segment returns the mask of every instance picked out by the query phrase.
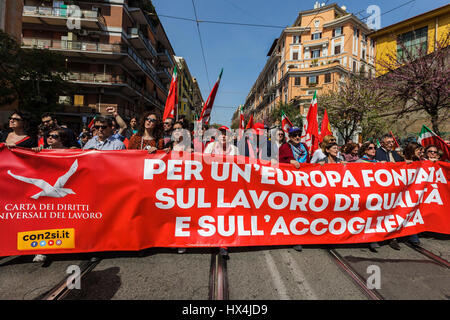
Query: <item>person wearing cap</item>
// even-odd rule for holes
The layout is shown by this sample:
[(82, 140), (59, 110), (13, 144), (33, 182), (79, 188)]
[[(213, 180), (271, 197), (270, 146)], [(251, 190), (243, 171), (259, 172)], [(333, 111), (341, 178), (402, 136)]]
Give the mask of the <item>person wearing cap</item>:
[(263, 123), (259, 122), (254, 124), (252, 128), (246, 131), (244, 137), (239, 140), (238, 144), (239, 154), (251, 158), (264, 160), (271, 161), (274, 165), (278, 156), (278, 151), (275, 143), (269, 140), (265, 134), (268, 129)]
[[(238, 148), (232, 143), (231, 138), (231, 132), (229, 128), (225, 126), (221, 126), (218, 130), (219, 130), (219, 135), (217, 139), (206, 146), (204, 152), (206, 154), (215, 154), (230, 155), (235, 156), (233, 155), (238, 155)], [(228, 132), (228, 137), (227, 135)]]
[(288, 163), (292, 164), (296, 169), (300, 168), (300, 163), (306, 163), (308, 159), (308, 154), (307, 149), (305, 144), (300, 141), (301, 137), (302, 131), (299, 127), (291, 127), (289, 130), (289, 141), (280, 146), (279, 153), (279, 163)]
[[(299, 127), (291, 127), (289, 130), (289, 141), (282, 144), (279, 150), (279, 163), (289, 163), (299, 170), (301, 163), (306, 163), (308, 159), (308, 154), (306, 146), (300, 141), (301, 137), (302, 131)], [(299, 244), (292, 247), (297, 251), (302, 252), (302, 245)]]

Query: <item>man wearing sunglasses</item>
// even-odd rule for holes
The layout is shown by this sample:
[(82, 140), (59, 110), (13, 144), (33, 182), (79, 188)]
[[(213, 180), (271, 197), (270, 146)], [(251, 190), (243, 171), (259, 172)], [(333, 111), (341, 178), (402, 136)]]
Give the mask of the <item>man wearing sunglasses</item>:
[(94, 122), (94, 128), (96, 129), (97, 135), (90, 139), (86, 144), (82, 150), (122, 150), (126, 148), (123, 142), (113, 136), (112, 119), (103, 117), (97, 117)]
[(80, 148), (80, 146), (78, 142), (77, 137), (74, 132), (70, 129), (65, 127), (63, 128), (59, 126), (56, 118), (54, 114), (50, 113), (45, 113), (41, 115), (41, 121), (42, 127), (44, 134), (44, 148), (48, 148), (47, 138), (50, 131), (55, 130), (61, 128), (66, 131), (66, 136), (67, 134), (69, 143), (69, 148)]

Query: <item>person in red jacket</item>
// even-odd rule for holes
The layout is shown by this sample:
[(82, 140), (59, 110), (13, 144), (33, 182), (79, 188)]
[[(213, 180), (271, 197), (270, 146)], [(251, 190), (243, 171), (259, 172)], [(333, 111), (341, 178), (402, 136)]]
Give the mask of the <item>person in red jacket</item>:
[[(289, 163), (299, 170), (301, 163), (306, 163), (308, 159), (308, 153), (305, 145), (301, 142), (300, 142), (302, 131), (299, 127), (291, 127), (289, 130), (289, 141), (281, 145), (279, 149), (279, 163)], [(297, 251), (301, 252), (303, 247), (299, 244), (292, 247)]]
[(289, 130), (289, 141), (283, 144), (279, 149), (279, 163), (289, 163), (293, 165), (297, 170), (300, 166), (300, 163), (305, 163), (309, 160), (307, 149), (305, 145), (300, 141), (302, 132), (300, 128), (296, 127), (291, 127)]

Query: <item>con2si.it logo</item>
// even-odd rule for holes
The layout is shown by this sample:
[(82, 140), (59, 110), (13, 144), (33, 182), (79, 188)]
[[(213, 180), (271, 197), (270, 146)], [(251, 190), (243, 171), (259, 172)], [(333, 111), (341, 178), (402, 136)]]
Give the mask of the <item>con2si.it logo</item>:
[(18, 244), (17, 245), (18, 250), (31, 250), (64, 249), (75, 248), (75, 229), (71, 228), (66, 229), (60, 229), (40, 230), (21, 232), (20, 231), (17, 235)]
[(64, 187), (70, 177), (75, 173), (78, 168), (78, 162), (76, 159), (68, 171), (63, 175), (58, 178), (54, 185), (52, 185), (46, 181), (42, 179), (30, 178), (21, 176), (14, 174), (9, 170), (6, 172), (11, 176), (16, 179), (23, 182), (34, 185), (43, 190), (42, 191), (30, 197), (33, 199), (37, 199), (45, 196), (47, 197), (62, 198), (69, 194), (75, 194), (74, 190)]

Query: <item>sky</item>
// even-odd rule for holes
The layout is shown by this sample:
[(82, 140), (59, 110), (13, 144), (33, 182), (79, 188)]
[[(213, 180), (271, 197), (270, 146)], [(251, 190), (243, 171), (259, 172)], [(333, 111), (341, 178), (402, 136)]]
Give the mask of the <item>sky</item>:
[[(191, 74), (198, 81), (203, 99), (206, 100), (223, 67), (224, 70), (209, 122), (230, 126), (232, 116), (238, 106), (245, 103), (246, 98), (267, 60), (267, 54), (274, 40), (279, 37), (284, 27), (292, 26), (300, 11), (313, 9), (315, 0), (151, 0), (174, 50), (176, 55), (185, 58)], [(368, 16), (367, 8), (371, 5), (378, 5), (381, 11), (381, 28), (448, 4), (448, 0), (347, 0), (341, 1), (323, 0), (319, 3), (346, 5), (346, 11), (354, 14), (361, 19)], [(271, 27), (248, 26), (201, 22), (197, 24), (196, 20), (227, 22), (269, 26)]]

